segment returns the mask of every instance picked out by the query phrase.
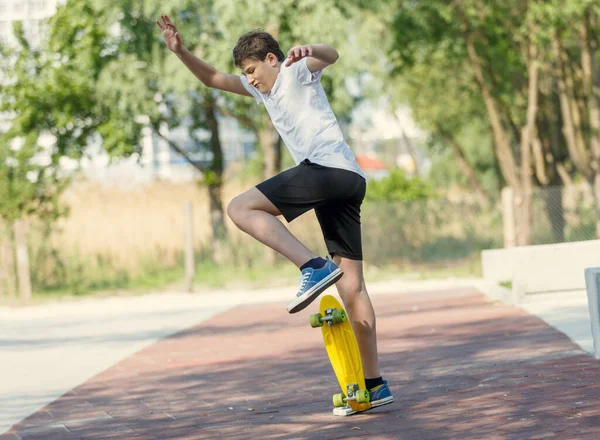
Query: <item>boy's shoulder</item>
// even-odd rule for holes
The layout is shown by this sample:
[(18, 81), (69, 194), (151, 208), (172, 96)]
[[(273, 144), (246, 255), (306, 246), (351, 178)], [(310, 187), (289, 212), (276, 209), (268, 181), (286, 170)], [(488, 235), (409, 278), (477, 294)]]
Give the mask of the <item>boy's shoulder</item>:
[(285, 75), (293, 75), (297, 69), (298, 67), (298, 63), (292, 63), (291, 65), (287, 66), (286, 64), (288, 60), (288, 58), (286, 58), (281, 64), (280, 73), (282, 73)]
[(307, 65), (307, 58), (304, 58), (293, 63), (289, 66), (286, 66), (287, 58), (282, 63), (280, 73), (282, 73), (284, 77), (289, 77), (293, 78), (301, 84), (304, 85), (310, 85), (320, 80), (323, 71), (311, 72)]

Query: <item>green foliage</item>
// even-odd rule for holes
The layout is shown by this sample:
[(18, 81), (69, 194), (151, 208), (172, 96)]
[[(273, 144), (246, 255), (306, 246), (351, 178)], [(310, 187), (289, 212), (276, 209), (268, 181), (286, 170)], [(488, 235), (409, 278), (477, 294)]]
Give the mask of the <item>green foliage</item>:
[(365, 199), (368, 201), (400, 201), (405, 202), (426, 199), (433, 195), (430, 185), (418, 178), (419, 177), (407, 178), (406, 174), (399, 168), (395, 168), (391, 172), (389, 176), (379, 180), (370, 180), (367, 186), (367, 191)]
[(40, 148), (32, 148), (24, 146), (18, 149), (7, 148), (0, 151), (0, 217), (10, 223), (25, 216), (43, 218), (48, 222), (56, 219), (67, 212), (66, 208), (59, 203), (59, 196), (69, 183), (69, 179), (59, 174), (58, 168), (54, 162), (49, 165), (40, 165), (36, 159)]
[[(456, 162), (445, 159), (456, 156), (450, 147), (451, 139), (462, 147), (466, 158), (485, 188), (501, 187), (501, 181), (518, 173), (509, 162), (520, 163), (521, 130), (526, 122), (528, 102), (528, 87), (529, 43), (535, 44), (538, 53), (536, 61), (539, 68), (537, 135), (546, 151), (536, 159), (543, 161), (552, 185), (557, 183), (556, 163), (566, 162), (568, 155), (564, 140), (553, 138), (551, 126), (560, 138), (560, 110), (556, 106), (556, 72), (550, 40), (555, 35), (567, 51), (576, 78), (581, 74), (581, 26), (586, 13), (591, 15), (592, 28), (596, 28), (600, 5), (594, 0), (531, 2), (484, 2), (477, 0), (465, 0), (460, 2), (400, 0), (393, 15), (392, 43), (389, 53), (392, 75), (385, 83), (393, 96), (392, 105), (408, 104), (420, 126), (429, 132), (437, 149), (434, 153), (443, 159), (437, 163), (436, 176), (453, 174)], [(511, 146), (512, 157), (491, 148), (492, 125), (496, 127), (499, 141), (501, 132)], [(477, 144), (491, 161), (476, 157), (477, 149), (472, 147)], [(591, 46), (597, 45), (597, 32), (592, 29)], [(588, 114), (583, 119), (584, 135), (588, 134)], [(580, 103), (585, 107), (587, 98), (582, 94)], [(496, 185), (487, 183), (495, 173)], [(499, 115), (497, 119), (491, 116), (493, 110)], [(501, 177), (500, 170), (511, 175)], [(482, 77), (475, 76), (480, 70)]]
[(60, 174), (58, 164), (59, 156), (55, 154), (48, 154), (40, 144), (39, 140), (43, 129), (48, 127), (47, 117), (36, 110), (36, 105), (31, 102), (29, 107), (23, 103), (32, 98), (40, 88), (35, 79), (35, 73), (40, 73), (41, 53), (32, 50), (23, 36), (22, 26), (16, 25), (15, 32), (20, 45), (15, 49), (1, 48), (5, 56), (0, 58), (0, 67), (4, 75), (0, 84), (0, 112), (4, 120), (0, 128), (0, 218), (10, 223), (25, 216), (43, 217), (49, 220), (55, 219), (66, 211), (58, 203), (59, 196), (66, 186), (68, 179)]
[(16, 47), (2, 50), (6, 56), (0, 57), (0, 66), (3, 76), (0, 86), (0, 112), (6, 119), (5, 128), (0, 135), (0, 216), (12, 220), (27, 215), (56, 218), (65, 211), (58, 206), (58, 197), (69, 182), (65, 173), (61, 174), (59, 164), (62, 157), (80, 159), (90, 142), (101, 140), (107, 152), (113, 156), (128, 156), (137, 151), (142, 127), (135, 120), (136, 110), (124, 105), (121, 97), (102, 92), (117, 90), (118, 75), (112, 75), (112, 86), (102, 89), (102, 72), (118, 55), (106, 48), (114, 45), (114, 40), (108, 29), (108, 17), (98, 13), (90, 0), (70, 0), (67, 4), (60, 7), (48, 23), (49, 37), (39, 48), (32, 48), (24, 37), (21, 25), (14, 26), (18, 43)]
[[(110, 48), (116, 44), (109, 31), (110, 19), (98, 11), (90, 0), (72, 0), (60, 7), (48, 23), (49, 37), (42, 46), (34, 51), (24, 44), (16, 49), (16, 63), (6, 66), (10, 78), (3, 88), (1, 110), (11, 114), (9, 135), (12, 140), (34, 133), (48, 133), (56, 139), (55, 154), (79, 159), (95, 134), (102, 134), (106, 150), (114, 156), (133, 154), (139, 141), (141, 126), (135, 120), (136, 113), (112, 96), (108, 99), (102, 99), (106, 90), (99, 86), (102, 82), (100, 78), (103, 69), (120, 56)], [(119, 77), (112, 77), (112, 89), (119, 89)]]
[[(486, 122), (480, 118), (475, 118), (458, 129), (455, 139), (461, 146), (465, 155), (466, 159), (476, 172), (479, 181), (487, 194), (494, 194), (498, 192), (501, 178), (498, 174), (493, 153), (493, 141)], [(472, 183), (464, 173), (460, 165), (455, 152), (449, 148), (447, 139), (435, 132), (431, 137), (428, 145), (429, 157), (432, 162), (429, 174), (429, 180), (434, 188), (443, 190), (452, 185), (468, 189)]]
[(203, 178), (202, 183), (208, 186), (218, 186), (222, 183), (222, 179), (221, 178), (217, 173), (212, 170), (208, 170), (203, 174)]

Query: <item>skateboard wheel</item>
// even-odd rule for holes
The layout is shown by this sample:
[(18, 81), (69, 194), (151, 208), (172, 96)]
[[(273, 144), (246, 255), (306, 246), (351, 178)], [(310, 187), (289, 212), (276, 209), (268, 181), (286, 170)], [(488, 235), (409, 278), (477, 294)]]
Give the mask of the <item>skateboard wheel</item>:
[(332, 319), (332, 323), (335, 324), (346, 322), (347, 318), (345, 311), (340, 309), (337, 309), (333, 311), (331, 315)]
[(333, 397), (333, 403), (334, 407), (341, 407), (345, 405), (345, 397), (343, 393), (338, 393), (340, 394), (334, 394)]
[(309, 321), (312, 328), (321, 327), (323, 326), (322, 315), (319, 313), (315, 314), (313, 314), (309, 316)]
[(358, 403), (366, 403), (370, 401), (370, 395), (368, 391), (369, 390), (358, 390), (356, 394), (356, 399)]

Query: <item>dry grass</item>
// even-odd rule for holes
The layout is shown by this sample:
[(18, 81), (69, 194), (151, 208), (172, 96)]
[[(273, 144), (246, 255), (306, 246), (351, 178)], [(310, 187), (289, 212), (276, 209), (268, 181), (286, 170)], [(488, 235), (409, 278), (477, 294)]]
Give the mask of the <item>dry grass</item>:
[(202, 214), (207, 203), (207, 197), (204, 189), (195, 184), (176, 184), (168, 182), (156, 182), (127, 191), (86, 182), (82, 182), (70, 188), (64, 195), (63, 200), (70, 208), (70, 215), (60, 221), (58, 227), (61, 232), (54, 237), (61, 247), (73, 249), (77, 248), (84, 255), (103, 253), (110, 253), (121, 258), (125, 263), (133, 255), (152, 251), (157, 248), (168, 250), (181, 250), (184, 236), (184, 204), (189, 201), (193, 202), (195, 239), (199, 244), (208, 240), (210, 231), (207, 216)]
[[(76, 254), (81, 258), (94, 258), (101, 255), (128, 271), (137, 272), (145, 256), (152, 259), (159, 258), (165, 267), (174, 265), (184, 249), (185, 223), (184, 207), (187, 202), (192, 201), (193, 211), (194, 249), (199, 250), (211, 247), (211, 232), (209, 220), (209, 204), (206, 188), (192, 182), (182, 183), (156, 181), (147, 185), (127, 190), (82, 181), (66, 191), (62, 200), (70, 209), (70, 215), (60, 221), (52, 239), (53, 244), (61, 254)], [(289, 225), (291, 231), (316, 251), (324, 251), (323, 240), (314, 214), (310, 213)], [(226, 217), (226, 223), (231, 240), (240, 255), (247, 254), (245, 258), (252, 258), (262, 245), (256, 246), (253, 239), (242, 233)], [(223, 193), (224, 209), (234, 196), (252, 187), (254, 183), (234, 181), (225, 185)]]
[[(194, 248), (203, 269), (200, 282), (225, 282), (233, 266), (245, 270), (249, 276), (261, 280), (267, 250), (264, 246), (240, 231), (226, 218), (230, 242), (225, 251), (224, 265), (218, 267), (210, 262), (211, 234), (207, 189), (193, 182), (181, 183), (156, 181), (130, 189), (126, 189), (82, 181), (71, 186), (63, 195), (63, 201), (70, 209), (69, 215), (60, 221), (48, 242), (33, 224), (30, 233), (33, 284), (41, 291), (67, 289), (81, 293), (96, 289), (128, 288), (138, 283), (154, 286), (181, 280), (183, 273), (182, 255), (184, 250), (185, 224), (184, 206), (191, 201), (193, 205)], [(502, 227), (498, 212), (492, 207), (486, 208), (442, 200), (399, 205), (395, 204), (368, 204), (363, 207), (363, 244), (366, 261), (378, 267), (391, 266), (398, 270), (413, 270), (420, 267), (433, 267), (437, 270), (452, 266), (457, 262), (476, 261), (479, 249), (501, 244)], [(317, 254), (327, 254), (315, 214), (311, 212), (286, 225), (292, 233)], [(254, 186), (257, 181), (228, 180), (223, 190), (224, 207), (238, 194)]]

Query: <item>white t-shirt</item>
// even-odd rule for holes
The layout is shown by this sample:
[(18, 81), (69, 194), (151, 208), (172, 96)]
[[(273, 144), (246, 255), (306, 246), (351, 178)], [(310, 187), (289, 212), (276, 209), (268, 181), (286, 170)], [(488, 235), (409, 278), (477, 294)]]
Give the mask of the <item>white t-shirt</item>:
[(316, 164), (353, 171), (364, 177), (364, 173), (359, 166), (352, 151), (344, 140), (343, 135), (320, 81), (322, 71), (312, 73), (307, 66), (307, 59), (304, 58), (288, 67), (283, 63), (270, 93), (264, 94), (248, 83), (246, 76), (241, 76), (242, 83), (259, 104), (264, 104), (274, 125), (297, 164), (307, 159)]

